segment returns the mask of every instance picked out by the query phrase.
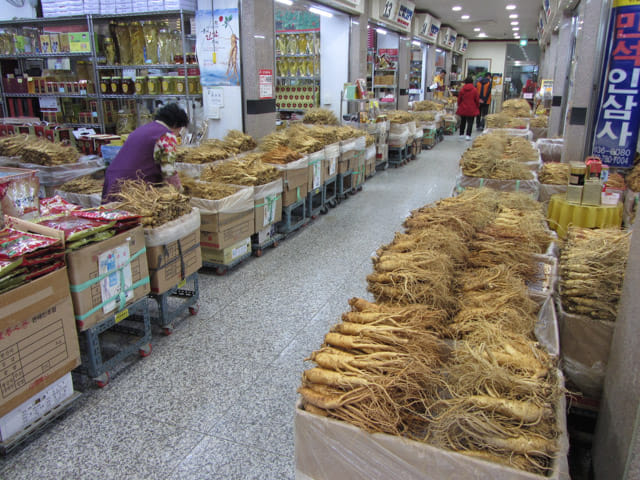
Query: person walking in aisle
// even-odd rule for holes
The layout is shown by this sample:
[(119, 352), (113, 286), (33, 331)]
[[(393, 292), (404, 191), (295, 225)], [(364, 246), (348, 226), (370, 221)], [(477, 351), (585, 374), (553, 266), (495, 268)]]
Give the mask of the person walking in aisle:
[(446, 70), (442, 69), (439, 73), (434, 76), (433, 83), (435, 85), (437, 85), (436, 90), (434, 94), (434, 98), (438, 99), (442, 99), (444, 96), (445, 87), (445, 83)]
[(174, 164), (176, 155), (177, 143), (177, 138), (182, 128), (187, 126), (189, 122), (188, 114), (174, 102), (164, 106), (157, 111), (153, 121), (138, 128), (128, 136), (123, 146), (105, 172), (105, 180), (102, 195), (102, 204), (114, 200), (113, 195), (120, 191), (120, 181), (129, 179), (133, 180), (140, 179), (152, 184), (168, 183), (180, 188), (181, 184)]
[(479, 96), (479, 114), (477, 117), (476, 126), (478, 130), (484, 129), (485, 125), (485, 118), (488, 113), (491, 102), (492, 76), (490, 72), (486, 72), (477, 82), (476, 86)]
[(469, 75), (464, 81), (464, 85), (458, 93), (457, 101), (458, 107), (456, 113), (461, 117), (460, 130), (460, 137), (465, 136), (465, 126), (466, 128), (466, 140), (470, 140), (474, 122), (474, 118), (480, 114), (479, 105), (479, 97), (477, 89), (473, 86), (473, 78)]

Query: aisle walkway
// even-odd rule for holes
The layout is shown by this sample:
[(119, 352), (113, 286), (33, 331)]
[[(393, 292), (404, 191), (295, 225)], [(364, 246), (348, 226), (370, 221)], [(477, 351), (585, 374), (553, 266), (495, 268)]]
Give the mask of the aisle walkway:
[(451, 194), (460, 156), (469, 143), (454, 135), (404, 167), (380, 173), (366, 183), (363, 190), (279, 245), (226, 276), (201, 275), (200, 313), (180, 323), (171, 337), (154, 336), (153, 353), (121, 373), (103, 390), (90, 389), (75, 408), (35, 440), (0, 461), (1, 479), (176, 479), (268, 479), (294, 479), (293, 412), (305, 356), (321, 345), (323, 336), (348, 308), (347, 301), (351, 296), (367, 296), (365, 276), (371, 272), (371, 255), (380, 245), (389, 242), (411, 210)]

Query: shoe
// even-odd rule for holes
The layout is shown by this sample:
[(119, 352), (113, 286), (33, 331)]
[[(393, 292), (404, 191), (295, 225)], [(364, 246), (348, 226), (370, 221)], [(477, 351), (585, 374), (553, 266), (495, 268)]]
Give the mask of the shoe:
[(460, 137), (459, 138), (461, 139), (465, 136), (462, 134), (458, 136)]
[(468, 135), (464, 138), (467, 140), (471, 140), (471, 136)]

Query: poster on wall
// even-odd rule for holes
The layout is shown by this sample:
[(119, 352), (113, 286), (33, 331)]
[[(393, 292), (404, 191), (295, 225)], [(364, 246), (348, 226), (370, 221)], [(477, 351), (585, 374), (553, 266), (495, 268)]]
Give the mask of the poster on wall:
[(240, 60), (239, 23), (238, 8), (231, 8), (208, 10), (197, 10), (196, 15), (196, 48), (199, 62), (201, 83), (204, 86), (239, 86), (241, 81), (240, 74)]
[(640, 2), (625, 0), (614, 0), (605, 50), (605, 66), (600, 83), (600, 97), (597, 112), (597, 118), (593, 148), (593, 154), (599, 157), (605, 164), (616, 167), (632, 167), (636, 152), (640, 119), (640, 109), (637, 108), (640, 102)]

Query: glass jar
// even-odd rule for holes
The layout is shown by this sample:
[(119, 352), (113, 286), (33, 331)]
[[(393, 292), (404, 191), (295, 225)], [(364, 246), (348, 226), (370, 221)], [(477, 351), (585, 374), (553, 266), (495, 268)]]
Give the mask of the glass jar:
[(193, 95), (199, 94), (199, 89), (200, 85), (199, 78), (198, 76), (189, 76), (188, 79), (189, 92), (192, 96)]
[(177, 76), (163, 76), (161, 84), (161, 92), (164, 94), (176, 94), (177, 86)]
[(111, 77), (109, 77), (103, 76), (105, 77), (101, 77), (100, 84), (100, 89), (103, 94), (107, 94), (110, 93), (111, 89)]
[(141, 76), (137, 76), (135, 82), (135, 93), (138, 95), (142, 95), (147, 94), (147, 77)]
[(148, 94), (160, 94), (161, 92), (161, 83), (162, 77), (158, 76), (149, 76), (147, 82), (147, 88)]
[(176, 77), (176, 91), (175, 93), (182, 95), (186, 94), (186, 86), (185, 88), (186, 82), (184, 78), (185, 77)]
[(187, 63), (191, 65), (194, 65), (198, 63), (197, 59), (197, 55), (194, 53), (190, 53), (188, 54), (187, 55)]
[(122, 77), (118, 76), (113, 76), (115, 77), (111, 77), (110, 88), (110, 93), (113, 94), (121, 94), (122, 92)]
[(112, 38), (108, 37), (104, 41), (104, 50), (107, 64), (112, 65), (116, 64), (116, 48)]
[(135, 83), (133, 79), (131, 78), (123, 78), (122, 81), (121, 86), (122, 94), (129, 95), (133, 94), (135, 90)]
[(174, 55), (174, 63), (177, 64), (183, 64), (185, 59), (184, 55), (180, 53)]

